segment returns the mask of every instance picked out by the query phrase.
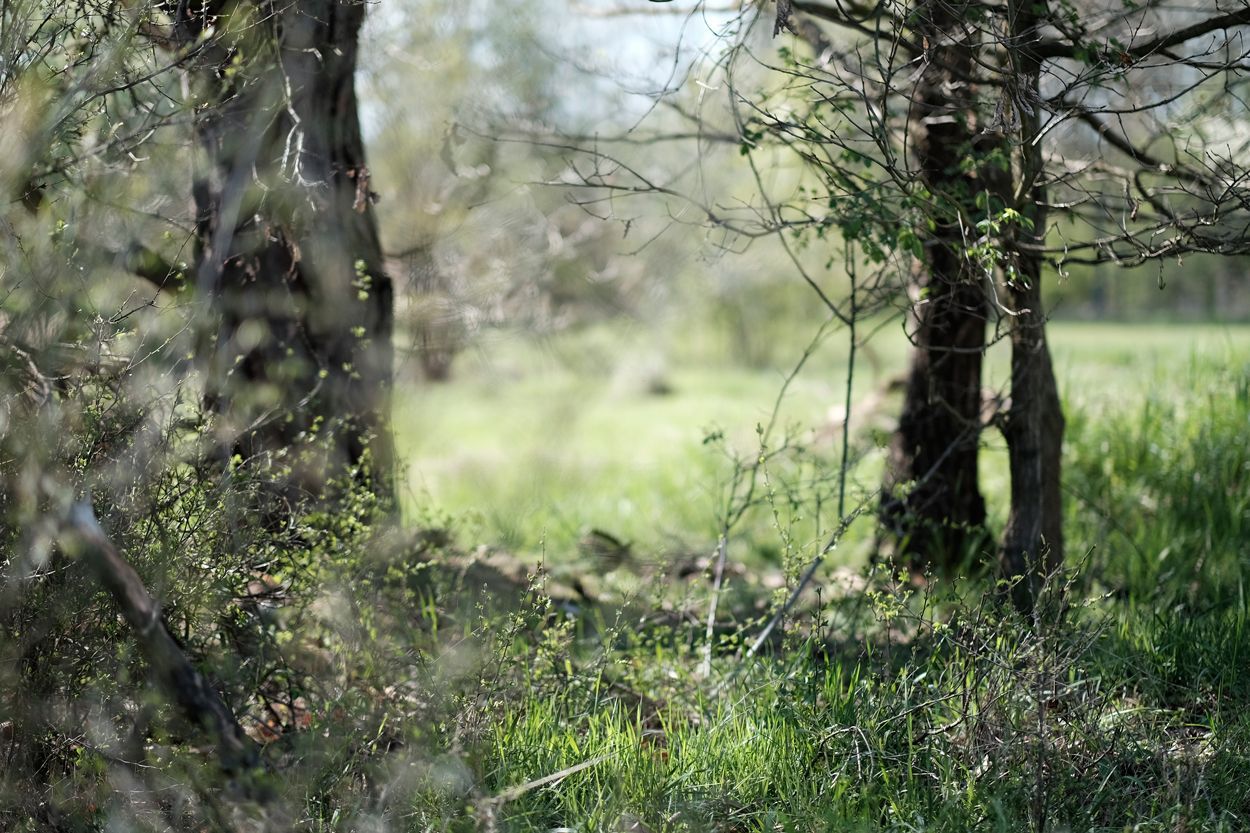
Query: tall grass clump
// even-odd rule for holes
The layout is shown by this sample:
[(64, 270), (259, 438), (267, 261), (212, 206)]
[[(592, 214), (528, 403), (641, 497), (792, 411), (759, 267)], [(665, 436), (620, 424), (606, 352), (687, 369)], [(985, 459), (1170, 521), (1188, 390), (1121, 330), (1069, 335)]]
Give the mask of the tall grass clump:
[(1179, 372), (1159, 373), (1141, 391), (1072, 414), (1066, 483), (1070, 496), (1069, 528), (1074, 540), (1093, 550), (1094, 575), (1103, 586), (1138, 603), (1164, 610), (1177, 603), (1195, 611), (1244, 605), (1250, 561), (1250, 363), (1231, 357), (1221, 363), (1193, 358)]
[[(918, 594), (884, 574), (875, 579), (873, 614), (832, 642), (812, 630), (781, 649), (748, 661), (735, 654), (720, 655), (711, 678), (700, 678), (678, 634), (644, 636), (619, 647), (610, 661), (581, 664), (558, 690), (507, 699), (489, 744), (470, 751), (493, 795), (491, 823), (505, 830), (800, 830), (823, 829), (960, 831), (1077, 830), (1237, 830), (1250, 819), (1250, 799), (1243, 786), (1250, 773), (1243, 749), (1250, 730), (1244, 715), (1179, 708), (1151, 683), (1150, 662), (1140, 644), (1124, 640), (1111, 610), (1094, 603), (1029, 622), (980, 597), (930, 589)], [(1190, 679), (1188, 693), (1213, 698), (1220, 689), (1210, 680)]]

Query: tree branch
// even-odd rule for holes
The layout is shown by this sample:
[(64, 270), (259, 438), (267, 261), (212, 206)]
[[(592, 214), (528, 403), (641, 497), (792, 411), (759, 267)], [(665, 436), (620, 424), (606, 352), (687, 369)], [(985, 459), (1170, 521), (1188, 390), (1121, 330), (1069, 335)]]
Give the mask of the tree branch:
[[(869, 5), (859, 5), (848, 3), (838, 3), (837, 7), (807, 0), (793, 0), (790, 9), (817, 19), (839, 26), (857, 31), (875, 38), (880, 35), (865, 23), (875, 18), (884, 18), (889, 16), (883, 3), (879, 2)], [(924, 51), (921, 46), (904, 37), (901, 30), (895, 32), (895, 40), (910, 52), (917, 54)]]
[[(1203, 35), (1237, 26), (1250, 24), (1250, 6), (1238, 10), (1204, 20), (1165, 35), (1160, 36), (1124, 50), (1122, 56), (1134, 60), (1143, 58)], [(1031, 51), (1040, 59), (1077, 58), (1079, 47), (1072, 39), (1059, 40), (1051, 39), (1038, 42)]]
[[(158, 289), (173, 289), (169, 286), (170, 280), (183, 272), (183, 268), (168, 261), (156, 251), (134, 240), (124, 251), (114, 251), (89, 240), (75, 239), (74, 244), (81, 250), (114, 264), (154, 285)], [(29, 213), (34, 214), (41, 208), (46, 196), (46, 186), (33, 176), (20, 189), (20, 199)]]
[(66, 523), (67, 541), (83, 558), (115, 602), (134, 631), (144, 656), (154, 673), (158, 684), (187, 717), (214, 736), (222, 769), (230, 774), (253, 768), (258, 760), (258, 747), (246, 735), (231, 710), (205, 677), (192, 665), (161, 619), (159, 605), (148, 592), (141, 579), (108, 538), (96, 519), (90, 504), (84, 501), (72, 505)]
[(1111, 145), (1138, 163), (1160, 174), (1166, 174), (1196, 183), (1205, 183), (1210, 180), (1179, 162), (1168, 162), (1132, 144), (1125, 135), (1115, 130), (1090, 111), (1079, 107), (1074, 109), (1073, 113), (1076, 118), (1090, 127)]

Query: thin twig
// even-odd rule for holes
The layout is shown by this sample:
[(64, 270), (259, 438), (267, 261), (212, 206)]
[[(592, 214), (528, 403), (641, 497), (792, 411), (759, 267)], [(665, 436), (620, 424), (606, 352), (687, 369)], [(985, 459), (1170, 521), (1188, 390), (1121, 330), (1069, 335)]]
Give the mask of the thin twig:
[(500, 804), (512, 801), (532, 790), (558, 782), (571, 775), (597, 765), (607, 760), (611, 756), (605, 753), (572, 766), (520, 785), (511, 787), (486, 800), (486, 803)]

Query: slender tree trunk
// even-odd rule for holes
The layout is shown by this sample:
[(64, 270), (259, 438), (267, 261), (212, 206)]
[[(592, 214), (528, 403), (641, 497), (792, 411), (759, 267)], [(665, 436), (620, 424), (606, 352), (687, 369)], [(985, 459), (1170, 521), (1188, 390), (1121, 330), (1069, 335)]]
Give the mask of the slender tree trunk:
[(358, 116), (354, 82), (359, 34), (366, 6), (358, 0), (305, 0), (276, 4), (247, 1), (231, 5), (178, 4), (177, 33), (186, 42), (213, 35), (193, 63), (188, 79), (204, 106), (195, 123), (204, 163), (193, 184), (197, 216), (197, 290), (210, 300), (219, 325), (206, 348), (208, 356), (207, 407), (216, 415), (215, 440), (220, 453), (262, 467), (278, 496), (290, 503), (321, 496), (326, 480), (351, 470), (382, 496), (390, 496), (393, 455), (387, 418), (392, 371), (393, 289), (383, 263)]
[(1034, 141), (1041, 131), (1039, 85), (1040, 63), (1026, 46), (1036, 39), (1038, 20), (1032, 0), (1013, 0), (1008, 10), (1013, 42), (1021, 47), (1011, 50), (1013, 77), (1006, 88), (1020, 119), (1020, 138), (1017, 165), (1017, 203), (1023, 222), (1016, 239), (1025, 244), (1014, 247), (1015, 275), (1008, 275), (1007, 293), (1012, 312), (1011, 404), (1005, 425), (1011, 480), (1011, 506), (1001, 554), (1001, 567), (1006, 576), (1026, 576), (1013, 595), (1018, 606), (1028, 610), (1036, 599), (1044, 577), (1063, 563), (1061, 460), (1064, 420), (1045, 331), (1046, 320), (1041, 293), (1042, 257), (1037, 251), (1046, 234), (1045, 188), (1040, 142)]
[(445, 382), (451, 379), (453, 361), (463, 345), (464, 336), (460, 317), (453, 308), (449, 292), (435, 259), (431, 244), (412, 248), (407, 258), (415, 320), (410, 322), (417, 341), (418, 358), (425, 380), (429, 382)]
[(989, 303), (984, 289), (967, 258), (962, 219), (979, 187), (975, 167), (965, 163), (975, 156), (978, 140), (973, 86), (966, 80), (973, 76), (972, 49), (960, 24), (960, 7), (930, 0), (915, 9), (919, 39), (930, 45), (917, 89), (911, 127), (922, 181), (933, 198), (933, 231), (923, 230), (924, 252), (915, 269), (913, 306), (914, 348), (901, 418), (891, 443), (879, 514), (884, 532), (892, 541), (895, 554), (913, 566), (954, 567), (984, 538), (985, 504), (979, 488), (977, 460), (981, 427), (981, 382)]
[(1020, 285), (1010, 288), (1009, 294), (1016, 316), (1011, 334), (1012, 356), (1011, 404), (1005, 425), (1011, 480), (1011, 506), (1002, 548), (1002, 570), (1006, 576), (1029, 576), (1029, 580), (1015, 594), (1018, 604), (1026, 609), (1036, 597), (1042, 578), (1063, 563), (1061, 480), (1061, 450), (1065, 424), (1045, 333), (1045, 317), (1036, 274), (1024, 278)]
[(978, 452), (980, 436), (982, 361), (985, 339), (987, 304), (982, 288), (942, 270), (933, 262), (958, 257), (948, 250), (935, 247), (927, 272), (918, 280), (922, 299), (915, 316), (917, 329), (902, 413), (891, 444), (880, 515), (887, 531), (896, 540), (896, 553), (913, 566), (954, 567), (967, 555), (970, 547), (984, 538), (985, 504), (978, 485)]

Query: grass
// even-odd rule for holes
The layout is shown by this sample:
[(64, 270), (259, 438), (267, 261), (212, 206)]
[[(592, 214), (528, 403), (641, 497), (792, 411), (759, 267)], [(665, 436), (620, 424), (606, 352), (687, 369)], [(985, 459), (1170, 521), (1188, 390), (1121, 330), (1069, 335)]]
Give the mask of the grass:
[[(1200, 341), (1180, 356), (1155, 352), (1156, 367), (1118, 386), (1097, 386), (1071, 408), (1068, 487), (1096, 495), (1070, 502), (1069, 534), (1079, 567), (1066, 594), (1071, 607), (1064, 617), (1020, 621), (985, 600), (984, 586), (914, 588), (878, 574), (865, 593), (834, 597), (791, 623), (790, 636), (764, 658), (744, 663), (731, 641), (704, 678), (700, 673), (696, 626), (566, 646), (582, 662), (566, 674), (526, 673), (484, 747), (469, 752), (492, 794), (511, 797), (495, 813), (506, 830), (926, 830), (1235, 831), (1250, 824), (1250, 656), (1244, 574), (1250, 566), (1250, 453), (1244, 440), (1250, 420), (1250, 352), (1204, 352)], [(528, 667), (543, 668), (541, 651)], [(541, 778), (564, 773), (553, 786)]]
[[(468, 538), (495, 542), (534, 560), (543, 555), (558, 561), (576, 552), (578, 539), (589, 529), (600, 528), (635, 544), (658, 560), (716, 540), (730, 465), (726, 452), (750, 459), (758, 453), (757, 425), (768, 422), (788, 367), (763, 370), (662, 362), (644, 333), (625, 337), (612, 353), (601, 344), (609, 335), (597, 332), (536, 343), (508, 339), (461, 358), (453, 384), (405, 386), (396, 397), (396, 428), (401, 457), (408, 464), (407, 510), (411, 513), (450, 515)], [(1069, 413), (1114, 415), (1138, 397), (1142, 379), (1183, 380), (1198, 366), (1250, 355), (1250, 327), (1055, 323), (1050, 330), (1056, 367)], [(844, 397), (846, 346), (836, 332), (822, 346), (783, 398), (774, 445), (787, 433), (830, 469), (836, 467), (839, 427), (835, 415)], [(858, 370), (856, 397), (864, 397), (905, 369), (907, 343), (894, 328), (887, 328), (874, 340), (870, 358)], [(852, 476), (856, 496), (869, 495), (878, 482), (887, 421), (897, 407), (897, 398), (886, 401), (861, 438), (864, 453)], [(982, 471), (992, 514), (1005, 519), (1006, 455), (1001, 438), (988, 433)], [(1002, 388), (1008, 375), (1008, 345), (991, 350), (986, 386)], [(752, 538), (767, 538), (775, 520), (765, 511), (748, 518)], [(869, 530), (866, 522), (856, 527), (846, 552), (861, 558)], [(717, 431), (725, 435), (725, 444), (704, 442)], [(659, 396), (648, 388), (661, 381), (669, 391)], [(815, 541), (814, 525), (799, 536)]]
[[(521, 698), (498, 722), (485, 777), (499, 793), (589, 761), (597, 762), (551, 788), (536, 788), (507, 805), (505, 816), (509, 829), (619, 830), (620, 819), (639, 819), (645, 829), (809, 830), (814, 829), (1009, 831), (1027, 829), (1039, 805), (1053, 830), (1240, 830), (1250, 809), (1244, 785), (1250, 773), (1244, 750), (1250, 727), (1235, 703), (1180, 704), (1175, 695), (1205, 689), (1200, 683), (1156, 692), (1147, 684), (1162, 671), (1152, 651), (1134, 653), (1141, 662), (1113, 680), (1091, 675), (1116, 669), (1126, 645), (1108, 635), (1074, 664), (1036, 683), (1038, 642), (998, 643), (981, 658), (952, 641), (927, 644), (924, 661), (883, 675), (870, 657), (850, 666), (811, 661), (765, 663), (754, 668), (720, 698), (642, 710), (618, 699), (596, 704), (590, 689)], [(1176, 647), (1179, 634), (1133, 622), (1138, 643)], [(683, 667), (679, 650), (653, 652), (657, 661)], [(1234, 649), (1226, 644), (1206, 660), (1235, 661)], [(1112, 683), (1139, 683), (1131, 694), (1106, 691)], [(1244, 627), (1218, 631), (1225, 641), (1245, 636)], [(647, 689), (665, 694), (678, 686), (671, 684)], [(1001, 671), (1003, 661), (1016, 663), (1011, 674)], [(1038, 710), (1038, 692), (1052, 711)]]
[[(410, 510), (436, 508), (454, 516), (476, 536), (524, 552), (568, 553), (587, 529), (600, 528), (639, 544), (658, 557), (716, 536), (720, 490), (727, 467), (723, 444), (706, 442), (709, 437), (723, 432), (738, 453), (755, 454), (756, 426), (769, 421), (784, 373), (722, 368), (680, 367), (663, 371), (626, 359), (605, 368), (573, 369), (531, 348), (520, 348), (534, 359), (517, 370), (501, 369), (484, 355), (462, 363), (460, 380), (448, 385), (421, 386), (402, 395), (395, 408), (400, 454), (409, 466)], [(837, 381), (803, 377), (793, 385), (780, 413), (781, 425), (809, 428), (820, 423), (835, 400)], [(647, 389), (659, 381), (670, 390), (659, 394)], [(832, 437), (820, 441), (831, 450)]]
[[(802, 443), (771, 459), (760, 485), (763, 502), (736, 528), (724, 592), (708, 638), (709, 569), (721, 489), (733, 472), (725, 448), (758, 454), (755, 424), (768, 419), (780, 374), (678, 362), (660, 374), (654, 357), (620, 362), (589, 337), (470, 356), (453, 385), (420, 388), (399, 404), (400, 443), (413, 461), (412, 518), (450, 528), (451, 538), (424, 528), (373, 536), (367, 495), (278, 530), (241, 523), (221, 502), (217, 483), (169, 471), (153, 487), (161, 513), (112, 512), (108, 526), (165, 604), (166, 619), (253, 731), (265, 725), (265, 773), (220, 776), (196, 733), (152, 695), (143, 662), (107, 600), (71, 562), (31, 585), (1, 648), (29, 665), (0, 664), (13, 714), (0, 721), (0, 751), (17, 763), (0, 778), (0, 830), (576, 831), (580, 833), (842, 831), (1238, 831), (1250, 829), (1250, 444), (1250, 330), (1055, 325), (1052, 335), (1069, 414), (1065, 473), (1069, 567), (1035, 617), (1021, 620), (987, 579), (922, 582), (859, 566), (863, 548), (843, 547), (757, 655), (745, 652), (832, 521), (836, 444), (804, 433), (839, 397), (837, 342), (792, 386), (782, 414)], [(592, 560), (577, 541), (596, 525), (634, 542), (635, 556), (618, 564)], [(862, 434), (851, 499), (874, 489), (876, 441), (889, 418)], [(239, 595), (259, 570), (290, 579), (272, 600)], [(895, 344), (861, 380), (866, 394), (897, 368), (905, 351)], [(997, 448), (985, 460), (986, 490), (1001, 513), (1005, 479)], [(990, 381), (1004, 372), (1001, 351), (991, 360)], [(652, 394), (660, 377), (673, 392)]]
[[(454, 752), (478, 785), (468, 813), (444, 792), (416, 789), (404, 799), (415, 828), (570, 830), (1234, 831), (1250, 828), (1250, 660), (1246, 576), (1250, 561), (1250, 331), (1212, 327), (1126, 327), (1057, 324), (1051, 332), (1069, 417), (1065, 480), (1071, 564), (1062, 616), (1053, 605), (1028, 622), (994, 604), (989, 586), (973, 583), (913, 585), (878, 571), (849, 593), (828, 582), (828, 596), (789, 618), (781, 638), (753, 660), (742, 659), (741, 645), (759, 627), (758, 606), (731, 606), (707, 667), (700, 621), (660, 624), (600, 610), (555, 617), (540, 595), (528, 613), (547, 636), (512, 653), (498, 650), (495, 683), (478, 690), (476, 732)], [(661, 400), (588, 380), (557, 367), (502, 385), (479, 382), (480, 366), (454, 387), (422, 391), (427, 409), (450, 409), (469, 418), (428, 432), (413, 448), (428, 493), (455, 513), (476, 489), (478, 506), (512, 477), (524, 481), (529, 519), (512, 527), (522, 548), (536, 530), (552, 547), (583, 525), (614, 523), (646, 542), (648, 529), (675, 529), (706, 543), (715, 535), (714, 504), (705, 485), (724, 464), (702, 444), (702, 426), (713, 417), (745, 446), (776, 392), (776, 375), (725, 369), (671, 372), (675, 392)], [(500, 405), (516, 417), (506, 446), (534, 451), (515, 467), (460, 493), (460, 473), (422, 467)], [(789, 419), (821, 414), (838, 386), (808, 381), (785, 402)], [(788, 529), (772, 515), (740, 530), (743, 537), (777, 541)], [(599, 493), (651, 501), (639, 527)], [(1006, 486), (1000, 458), (991, 447), (984, 479), (992, 502)], [(553, 442), (551, 409), (568, 408), (557, 435), (565, 457), (541, 458)], [(560, 373), (562, 398), (525, 395)], [(705, 589), (686, 596), (697, 614), (707, 609)], [(856, 472), (867, 490), (874, 480), (871, 459)], [(1001, 354), (990, 363), (989, 378), (1004, 372)]]

